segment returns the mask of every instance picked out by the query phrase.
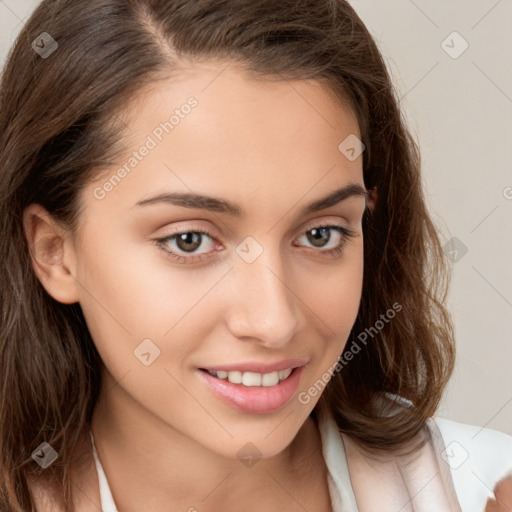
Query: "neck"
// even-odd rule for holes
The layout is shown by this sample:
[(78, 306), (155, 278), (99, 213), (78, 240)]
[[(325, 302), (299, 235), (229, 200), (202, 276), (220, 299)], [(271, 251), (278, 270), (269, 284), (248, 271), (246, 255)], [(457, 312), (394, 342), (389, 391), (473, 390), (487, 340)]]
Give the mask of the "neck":
[(309, 499), (306, 482), (326, 480), (326, 471), (321, 451), (321, 441), (317, 427), (312, 418), (308, 418), (287, 448), (275, 456), (259, 460), (256, 464), (246, 467), (240, 460), (224, 457), (208, 449), (161, 420), (137, 403), (106, 373), (94, 412), (91, 425), (97, 451), (118, 509), (124, 512), (149, 509), (155, 512), (168, 511), (171, 502), (174, 510), (238, 510), (242, 503), (246, 512), (253, 510), (278, 510), (280, 506), (290, 510), (290, 500), (305, 504)]

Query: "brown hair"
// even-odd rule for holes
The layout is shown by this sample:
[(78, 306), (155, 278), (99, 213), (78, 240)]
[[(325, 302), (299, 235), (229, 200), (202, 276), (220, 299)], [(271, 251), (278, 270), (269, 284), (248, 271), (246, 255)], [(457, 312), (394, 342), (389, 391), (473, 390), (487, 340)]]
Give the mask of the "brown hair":
[[(64, 305), (50, 298), (34, 273), (22, 224), (22, 212), (31, 203), (39, 203), (63, 225), (74, 230), (80, 217), (79, 192), (105, 165), (111, 165), (122, 146), (123, 130), (112, 120), (144, 86), (174, 75), (185, 60), (225, 59), (238, 64), (254, 76), (271, 79), (316, 79), (349, 102), (357, 115), (364, 145), (363, 168), (365, 187), (378, 193), (375, 210), (366, 210), (362, 223), (365, 242), (363, 292), (359, 311), (347, 347), (396, 303), (403, 307), (351, 361), (333, 376), (321, 397), (333, 413), (339, 429), (370, 450), (396, 450), (415, 438), (436, 410), (454, 365), (453, 329), (445, 304), (449, 273), (435, 228), (427, 211), (421, 183), (419, 151), (404, 122), (386, 66), (367, 28), (345, 0), (45, 0), (40, 4), (18, 36), (7, 61), (0, 86), (0, 231), (1, 287), (0, 363), (1, 381), (0, 414), (0, 509), (11, 511), (34, 510), (28, 478), (42, 475), (56, 486), (56, 494), (68, 510), (74, 510), (72, 486), (68, 464), (91, 417), (98, 394), (102, 362), (90, 336), (79, 304)], [(56, 461), (43, 471), (30, 456), (42, 442), (47, 442), (59, 453)], [(32, 42), (44, 31), (59, 43), (56, 51), (44, 59), (33, 50)], [(414, 407), (401, 407), (391, 415), (374, 398), (394, 395), (411, 401)]]

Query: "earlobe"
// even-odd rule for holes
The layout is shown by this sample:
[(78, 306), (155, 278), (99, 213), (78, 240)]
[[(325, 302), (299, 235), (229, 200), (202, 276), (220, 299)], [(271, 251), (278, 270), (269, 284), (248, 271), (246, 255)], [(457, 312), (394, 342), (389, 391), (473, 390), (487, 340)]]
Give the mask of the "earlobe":
[(59, 302), (67, 304), (77, 303), (79, 299), (77, 282), (74, 276), (74, 249), (71, 244), (70, 237), (66, 236), (67, 232), (61, 227), (41, 205), (32, 204), (25, 209), (23, 216), (23, 226), (29, 249), (33, 269), (41, 283), (50, 296)]

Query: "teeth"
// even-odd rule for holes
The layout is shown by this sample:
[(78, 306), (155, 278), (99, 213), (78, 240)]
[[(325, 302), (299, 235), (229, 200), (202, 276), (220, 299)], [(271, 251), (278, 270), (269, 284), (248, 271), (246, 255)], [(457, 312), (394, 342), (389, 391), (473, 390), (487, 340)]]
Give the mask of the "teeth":
[(229, 371), (231, 372), (227, 372), (227, 379), (231, 382), (236, 384), (240, 384), (243, 383), (243, 376), (242, 372), (236, 371)]
[(207, 371), (212, 375), (235, 384), (241, 384), (248, 387), (261, 387), (259, 386), (267, 387), (274, 386), (288, 377), (291, 373), (293, 369), (289, 368), (288, 369), (262, 374), (254, 372), (227, 371)]
[(287, 369), (279, 371), (279, 379), (282, 380), (286, 379), (290, 374), (292, 370), (290, 369)]
[[(251, 372), (244, 372), (242, 376), (242, 384), (245, 386), (261, 386), (262, 376), (262, 374)], [(228, 379), (230, 379), (230, 376), (228, 372)]]
[(261, 380), (261, 384), (264, 386), (273, 386), (279, 383), (279, 372), (271, 372), (273, 373), (263, 374)]

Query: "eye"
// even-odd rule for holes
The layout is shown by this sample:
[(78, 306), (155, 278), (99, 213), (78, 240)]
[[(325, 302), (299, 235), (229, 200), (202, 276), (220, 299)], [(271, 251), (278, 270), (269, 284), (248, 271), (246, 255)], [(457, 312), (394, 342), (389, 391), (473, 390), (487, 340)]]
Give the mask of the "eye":
[[(163, 251), (167, 253), (171, 258), (175, 259), (180, 263), (185, 263), (201, 261), (205, 258), (212, 256), (207, 252), (196, 254), (191, 254), (196, 251), (203, 245), (205, 239), (210, 239), (210, 246), (216, 246), (212, 237), (208, 232), (200, 230), (189, 230), (179, 232), (167, 237), (155, 240)], [(174, 247), (173, 251), (168, 249), (169, 246)], [(180, 250), (185, 256), (179, 253)]]
[[(315, 252), (325, 253), (334, 256), (341, 253), (348, 238), (356, 237), (357, 233), (341, 225), (327, 225), (314, 227), (305, 232), (302, 236), (306, 238), (308, 242), (312, 244), (315, 248), (323, 248), (324, 250)], [(331, 248), (324, 249), (333, 239), (332, 232), (336, 233), (334, 237), (335, 242)], [(338, 240), (336, 244), (336, 239)]]
[[(185, 228), (169, 236), (153, 240), (169, 257), (181, 263), (194, 263), (212, 257), (216, 248), (222, 247), (209, 233), (203, 230), (197, 230)], [(335, 232), (333, 247), (326, 249), (313, 252), (335, 256), (341, 253), (348, 238), (357, 236), (357, 232), (351, 230), (341, 225), (322, 225), (311, 228), (307, 231), (299, 238), (306, 237), (308, 243), (312, 244), (313, 248), (323, 248), (331, 242), (333, 238), (331, 233)], [(210, 249), (200, 253), (195, 253), (200, 247), (205, 245), (205, 240), (209, 242)]]

